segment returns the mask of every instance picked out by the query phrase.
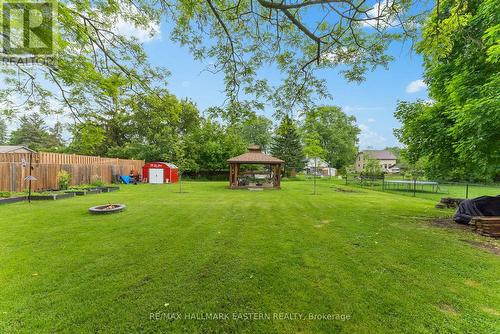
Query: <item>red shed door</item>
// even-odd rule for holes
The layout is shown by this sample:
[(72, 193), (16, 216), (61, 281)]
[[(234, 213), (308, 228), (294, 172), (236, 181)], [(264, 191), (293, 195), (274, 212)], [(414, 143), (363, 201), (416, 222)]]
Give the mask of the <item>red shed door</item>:
[(160, 184), (164, 183), (164, 170), (159, 168), (150, 168), (149, 171), (149, 183)]

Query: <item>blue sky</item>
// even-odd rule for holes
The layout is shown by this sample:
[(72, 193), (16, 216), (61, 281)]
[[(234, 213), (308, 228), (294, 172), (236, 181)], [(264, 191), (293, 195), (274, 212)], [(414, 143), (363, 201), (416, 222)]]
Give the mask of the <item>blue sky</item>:
[[(334, 98), (317, 102), (320, 104), (341, 106), (346, 113), (355, 116), (362, 131), (360, 138), (360, 148), (380, 148), (397, 145), (397, 141), (393, 134), (393, 128), (400, 126), (393, 116), (397, 100), (414, 100), (418, 98), (427, 99), (427, 93), (425, 87), (421, 81), (423, 70), (421, 57), (410, 50), (409, 43), (405, 45), (397, 43), (390, 46), (389, 52), (395, 59), (390, 65), (388, 70), (380, 68), (366, 74), (366, 80), (360, 84), (347, 82), (336, 69), (320, 71), (319, 75), (326, 80), (329, 91)], [(169, 37), (168, 24), (162, 24), (160, 34), (152, 39), (145, 38), (144, 46), (153, 64), (166, 67), (171, 73), (167, 84), (170, 91), (179, 97), (188, 97), (197, 103), (201, 112), (211, 106), (217, 106), (222, 104), (225, 98), (223, 91), (224, 87), (222, 75), (215, 75), (203, 70), (209, 65), (209, 60), (203, 62), (194, 60), (188, 50), (171, 41)], [(264, 113), (267, 117), (272, 117), (272, 109), (266, 109)]]

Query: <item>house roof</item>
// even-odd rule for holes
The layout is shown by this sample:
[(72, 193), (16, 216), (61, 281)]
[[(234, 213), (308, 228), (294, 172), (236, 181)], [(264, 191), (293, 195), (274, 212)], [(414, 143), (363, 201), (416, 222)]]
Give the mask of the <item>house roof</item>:
[(284, 163), (284, 161), (280, 159), (274, 157), (263, 153), (262, 154), (260, 146), (254, 145), (248, 147), (248, 152), (235, 157), (231, 158), (226, 161), (229, 163), (246, 163), (253, 164), (251, 163), (258, 164), (277, 164)]
[(387, 150), (366, 150), (359, 153), (361, 154), (365, 154), (369, 156), (373, 159), (382, 160), (395, 160), (397, 159), (395, 155), (391, 152)]
[(35, 151), (30, 149), (29, 148), (24, 146), (4, 145), (0, 145), (0, 153), (35, 153)]

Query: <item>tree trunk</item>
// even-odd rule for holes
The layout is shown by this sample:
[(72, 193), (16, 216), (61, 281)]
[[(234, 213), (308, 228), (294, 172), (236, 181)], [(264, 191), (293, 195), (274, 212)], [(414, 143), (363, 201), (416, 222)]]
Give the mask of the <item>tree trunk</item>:
[(179, 173), (179, 193), (182, 193), (182, 173)]
[(314, 170), (314, 174), (313, 178), (314, 177), (313, 181), (314, 187), (313, 194), (316, 195), (316, 182), (317, 166), (317, 160), (316, 158), (314, 159), (315, 165)]

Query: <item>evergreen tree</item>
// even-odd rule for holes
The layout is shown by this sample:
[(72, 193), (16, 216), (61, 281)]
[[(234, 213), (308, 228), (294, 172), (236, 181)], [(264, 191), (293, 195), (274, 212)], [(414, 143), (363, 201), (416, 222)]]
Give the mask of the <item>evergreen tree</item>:
[(64, 142), (62, 136), (64, 127), (63, 127), (62, 123), (58, 122), (52, 128), (48, 128), (42, 115), (38, 113), (34, 113), (27, 115), (23, 115), (19, 120), (19, 127), (11, 133), (9, 143), (13, 145), (22, 145), (30, 148), (36, 151), (60, 151), (64, 149)]
[(7, 141), (7, 135), (8, 135), (7, 131), (7, 127), (6, 122), (2, 119), (0, 119), (0, 144), (5, 144)]
[(60, 122), (56, 122), (53, 127), (49, 129), (48, 133), (48, 137), (46, 143), (46, 148), (52, 151), (61, 151), (64, 147), (64, 142), (63, 135), (64, 127), (62, 123)]
[(20, 123), (19, 127), (11, 133), (10, 140), (10, 144), (15, 145), (23, 145), (28, 147), (36, 151), (45, 148), (48, 140), (49, 135), (47, 127), (41, 115), (37, 113), (31, 113), (33, 114), (23, 116), (19, 118)]
[(304, 161), (305, 157), (303, 151), (300, 134), (294, 121), (287, 115), (286, 115), (276, 130), (271, 148), (272, 155), (285, 161), (285, 169), (284, 171), (287, 176), (290, 176), (293, 170), (301, 170), (304, 166)]

